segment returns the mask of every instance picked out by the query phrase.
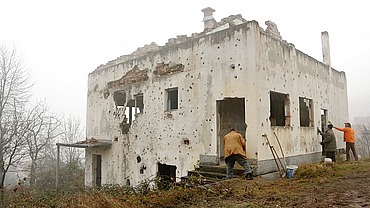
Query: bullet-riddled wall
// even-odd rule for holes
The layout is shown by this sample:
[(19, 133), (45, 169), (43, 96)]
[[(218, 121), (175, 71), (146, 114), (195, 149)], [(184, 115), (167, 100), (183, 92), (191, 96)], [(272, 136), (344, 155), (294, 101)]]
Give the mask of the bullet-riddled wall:
[[(272, 36), (261, 29), (256, 21), (249, 21), (215, 32), (211, 32), (186, 39), (180, 43), (157, 48), (141, 56), (129, 57), (121, 57), (102, 66), (89, 74), (88, 85), (87, 120), (87, 139), (111, 139), (113, 143), (111, 148), (86, 150), (86, 171), (85, 184), (94, 185), (101, 174), (101, 184), (136, 185), (142, 181), (157, 176), (160, 171), (157, 164), (165, 164), (173, 169), (177, 178), (183, 176), (199, 162), (201, 154), (217, 158), (222, 157), (222, 140), (224, 133), (233, 125), (247, 137), (247, 156), (257, 164), (260, 173), (273, 170), (264, 161), (272, 161), (272, 155), (262, 134), (267, 134), (271, 141), (275, 143), (273, 131), (278, 136), (287, 157), (321, 154), (320, 137), (316, 132), (316, 128), (321, 126), (321, 113), (325, 110), (327, 119), (338, 125), (348, 120), (348, 110), (345, 74), (332, 69), (309, 56), (295, 49), (293, 45)], [(228, 101), (236, 103), (232, 112), (225, 110)], [(97, 178), (97, 160), (101, 166)], [(221, 118), (235, 118), (235, 126), (230, 120)], [(234, 115), (227, 117), (225, 111)], [(304, 122), (300, 117), (308, 117)], [(276, 97), (276, 103), (270, 100)], [(341, 141), (339, 133), (336, 138)]]

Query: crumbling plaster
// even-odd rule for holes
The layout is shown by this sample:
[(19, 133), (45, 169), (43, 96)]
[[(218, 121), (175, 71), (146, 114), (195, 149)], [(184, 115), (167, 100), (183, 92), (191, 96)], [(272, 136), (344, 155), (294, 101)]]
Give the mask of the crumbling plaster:
[[(93, 173), (90, 166), (93, 154), (102, 154), (103, 184), (118, 183), (124, 185), (128, 178), (133, 185), (155, 176), (158, 172), (156, 164), (161, 163), (177, 166), (176, 176), (183, 176), (198, 163), (200, 155), (219, 155), (220, 140), (217, 136), (217, 122), (216, 101), (231, 97), (245, 98), (246, 121), (247, 156), (252, 159), (261, 160), (268, 160), (272, 158), (270, 150), (261, 135), (266, 132), (275, 146), (272, 132), (276, 132), (283, 146), (286, 156), (292, 156), (320, 152), (321, 148), (316, 130), (320, 123), (320, 108), (329, 109), (329, 119), (336, 124), (340, 124), (348, 120), (348, 110), (345, 73), (334, 70), (301, 52), (292, 45), (273, 37), (262, 31), (256, 21), (250, 21), (207, 35), (194, 37), (176, 45), (170, 45), (142, 56), (122, 61), (117, 60), (101, 66), (88, 76), (87, 138), (119, 139), (113, 143), (113, 148), (101, 150), (86, 149), (86, 185), (91, 184)], [(136, 118), (127, 134), (122, 133), (119, 126), (123, 116), (117, 116), (117, 110), (112, 95), (119, 90), (125, 91), (129, 100), (139, 93), (144, 93), (144, 110)], [(289, 94), (291, 101), (291, 126), (281, 127), (271, 127), (269, 119), (270, 113), (269, 92), (272, 91)], [(314, 127), (299, 127), (299, 97), (306, 97), (314, 100)], [(119, 80), (135, 68), (140, 71), (147, 70), (148, 79), (127, 85), (109, 85), (108, 83)], [(178, 109), (169, 111), (165, 109), (166, 103), (165, 91), (170, 88), (178, 88)], [(184, 70), (161, 76), (155, 73), (156, 67), (162, 63), (174, 65), (182, 64)], [(337, 137), (339, 147), (343, 147), (341, 133)], [(184, 144), (184, 139), (189, 140), (189, 144)], [(140, 169), (145, 166), (145, 170), (140, 173)], [(139, 155), (142, 161), (136, 160)]]

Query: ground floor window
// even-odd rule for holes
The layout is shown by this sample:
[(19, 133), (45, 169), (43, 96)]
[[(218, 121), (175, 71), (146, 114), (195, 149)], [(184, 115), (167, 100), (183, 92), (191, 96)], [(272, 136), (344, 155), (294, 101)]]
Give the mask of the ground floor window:
[(300, 97), (299, 100), (300, 119), (300, 126), (303, 126), (308, 127), (313, 125), (313, 103), (312, 99), (311, 99)]
[(290, 126), (290, 103), (288, 94), (284, 94), (271, 91), (270, 92), (270, 118), (271, 126)]

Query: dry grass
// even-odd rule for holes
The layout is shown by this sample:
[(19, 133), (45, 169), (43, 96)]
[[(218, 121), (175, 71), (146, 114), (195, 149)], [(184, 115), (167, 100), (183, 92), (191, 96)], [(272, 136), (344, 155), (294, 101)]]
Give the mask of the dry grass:
[(99, 189), (85, 189), (81, 188), (70, 190), (64, 190), (60, 193), (48, 190), (30, 190), (24, 187), (18, 187), (16, 191), (7, 191), (0, 206), (1, 207), (96, 207), (209, 207), (328, 207), (332, 206), (341, 207), (349, 206), (349, 203), (361, 206), (370, 206), (370, 159), (364, 159), (358, 162), (339, 162), (333, 165), (317, 164), (303, 165), (299, 167), (293, 179), (286, 179), (268, 180), (260, 178), (250, 181), (238, 179), (225, 180), (214, 183), (207, 183), (201, 178), (194, 178), (186, 184), (173, 184), (166, 190), (149, 189), (149, 183), (154, 181), (147, 182), (136, 188), (115, 186), (106, 186)]

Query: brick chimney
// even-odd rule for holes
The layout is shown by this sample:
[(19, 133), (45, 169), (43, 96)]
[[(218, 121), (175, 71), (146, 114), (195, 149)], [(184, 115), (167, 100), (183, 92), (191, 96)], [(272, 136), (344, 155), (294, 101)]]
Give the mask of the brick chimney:
[(330, 52), (329, 37), (328, 33), (329, 32), (325, 31), (321, 33), (322, 47), (323, 59), (323, 63), (327, 65), (331, 68)]
[(215, 12), (215, 10), (210, 7), (208, 7), (203, 9), (200, 11), (204, 12), (204, 16), (203, 20), (204, 24), (204, 31), (208, 31), (212, 29), (216, 22), (214, 18), (213, 17), (213, 12)]

